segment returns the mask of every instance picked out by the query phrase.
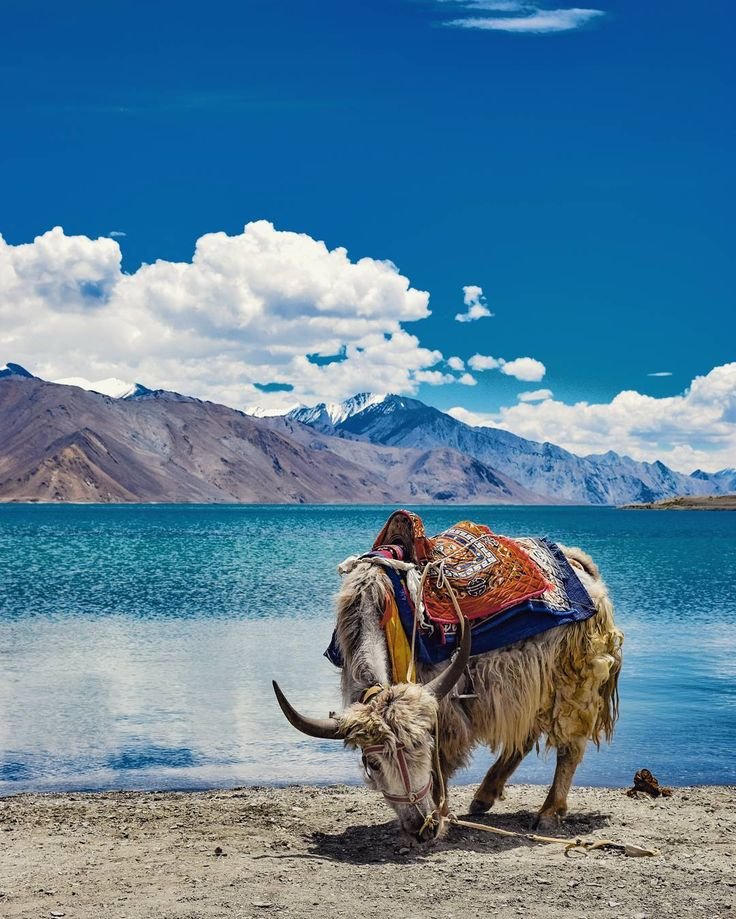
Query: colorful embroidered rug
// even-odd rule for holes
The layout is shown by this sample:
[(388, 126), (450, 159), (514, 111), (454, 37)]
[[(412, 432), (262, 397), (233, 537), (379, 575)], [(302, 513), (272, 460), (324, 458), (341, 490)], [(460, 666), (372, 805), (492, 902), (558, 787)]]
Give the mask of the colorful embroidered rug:
[[(506, 646), (556, 627), (587, 619), (596, 612), (593, 602), (560, 548), (546, 539), (522, 538), (513, 541), (539, 568), (545, 579), (546, 588), (541, 595), (527, 598), (505, 610), (471, 620), (471, 655), (477, 655)], [(416, 638), (416, 658), (424, 664), (438, 663), (449, 658), (457, 647), (457, 623), (427, 620), (418, 630)], [(398, 618), (403, 629), (405, 642), (410, 642), (414, 623), (414, 611), (403, 574), (386, 567), (385, 572), (391, 583)], [(325, 655), (335, 666), (342, 667), (343, 663), (335, 633)], [(397, 681), (405, 678), (392, 653), (392, 663)], [(405, 649), (406, 645), (399, 640), (398, 646)]]
[(444, 581), (448, 581), (454, 591), (460, 608), (466, 619), (471, 620), (495, 614), (543, 594), (548, 584), (539, 567), (512, 540), (494, 534), (485, 526), (463, 521), (440, 534), (432, 540), (431, 561), (435, 563), (430, 569), (423, 593), (423, 602), (428, 618), (440, 624), (457, 622), (457, 615), (447, 590), (443, 586)]
[(421, 517), (411, 512), (402, 510), (392, 513), (373, 546), (374, 551), (384, 550), (387, 542), (402, 547), (405, 560), (411, 561), (421, 567), (428, 566), (422, 599), (427, 616), (433, 621), (441, 624), (458, 622), (455, 608), (445, 584), (449, 583), (465, 619), (472, 620), (498, 613), (534, 597), (541, 596), (549, 586), (542, 570), (513, 540), (492, 533), (488, 527), (464, 520), (434, 537), (427, 539)]

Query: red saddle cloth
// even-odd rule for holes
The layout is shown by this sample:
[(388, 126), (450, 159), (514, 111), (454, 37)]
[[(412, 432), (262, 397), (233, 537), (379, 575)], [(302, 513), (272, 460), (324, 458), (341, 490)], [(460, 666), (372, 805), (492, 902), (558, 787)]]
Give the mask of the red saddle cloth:
[(425, 582), (423, 597), (426, 614), (437, 623), (457, 622), (457, 616), (449, 592), (443, 584), (443, 578), (451, 585), (463, 615), (470, 620), (491, 616), (542, 594), (550, 587), (541, 570), (525, 551), (511, 539), (495, 534), (486, 526), (464, 520), (431, 539), (426, 536), (422, 519), (412, 512), (401, 510), (392, 514), (374, 543), (374, 550), (389, 544), (401, 546), (406, 558), (421, 567), (433, 562)]

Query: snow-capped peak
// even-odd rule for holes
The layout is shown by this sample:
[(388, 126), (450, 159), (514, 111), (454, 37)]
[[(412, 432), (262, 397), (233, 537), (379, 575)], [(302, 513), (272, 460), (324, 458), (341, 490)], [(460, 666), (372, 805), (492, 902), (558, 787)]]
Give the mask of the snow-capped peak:
[(282, 408), (270, 408), (257, 405), (248, 407), (244, 410), (246, 414), (256, 418), (277, 417), (283, 416), (304, 408), (303, 403), (296, 402), (289, 408), (285, 410)]
[(343, 402), (335, 403), (320, 403), (311, 407), (300, 407), (287, 413), (287, 417), (305, 424), (328, 424), (332, 426), (337, 426), (348, 418), (363, 411), (370, 406), (384, 402), (387, 398), (386, 394), (363, 392), (351, 397)]
[(379, 404), (383, 402), (386, 398), (386, 394), (377, 394), (366, 392), (355, 395), (340, 403), (329, 403), (325, 404), (325, 409), (330, 420), (333, 425), (337, 425), (351, 416), (360, 412), (372, 405)]
[(55, 380), (54, 382), (63, 385), (75, 386), (86, 390), (96, 392), (117, 399), (127, 399), (150, 392), (148, 388), (139, 383), (126, 381), (113, 377), (95, 381), (90, 381), (81, 377), (72, 377)]

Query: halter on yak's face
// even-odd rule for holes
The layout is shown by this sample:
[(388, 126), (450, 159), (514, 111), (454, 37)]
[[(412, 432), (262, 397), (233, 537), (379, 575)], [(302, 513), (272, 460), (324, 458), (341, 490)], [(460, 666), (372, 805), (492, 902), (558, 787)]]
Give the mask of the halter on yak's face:
[(356, 702), (339, 715), (324, 719), (312, 719), (297, 713), (274, 681), (274, 688), (280, 707), (292, 725), (309, 736), (340, 740), (353, 749), (360, 749), (366, 779), (369, 786), (381, 792), (396, 813), (403, 831), (413, 842), (427, 842), (439, 836), (444, 824), (444, 789), (442, 776), (438, 774), (437, 736), (438, 702), (449, 693), (464, 671), (470, 653), (470, 629), (466, 627), (458, 654), (450, 665), (431, 682), (425, 685), (405, 684), (371, 688), (364, 694), (366, 702)]

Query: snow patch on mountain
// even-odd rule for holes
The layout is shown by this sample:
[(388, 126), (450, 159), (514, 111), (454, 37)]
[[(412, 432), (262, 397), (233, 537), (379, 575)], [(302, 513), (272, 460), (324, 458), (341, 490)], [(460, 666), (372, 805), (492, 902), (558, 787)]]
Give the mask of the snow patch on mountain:
[(302, 403), (296, 402), (289, 408), (285, 412), (283, 408), (269, 408), (258, 405), (256, 405), (245, 408), (245, 414), (257, 418), (281, 417), (288, 414), (290, 416), (292, 412), (306, 407)]
[(334, 429), (348, 419), (372, 406), (384, 403), (389, 397), (385, 394), (378, 394), (367, 392), (362, 392), (340, 403), (320, 403), (312, 407), (303, 406), (293, 409), (286, 414), (287, 418), (324, 430)]
[(112, 377), (96, 381), (90, 381), (82, 377), (70, 377), (52, 381), (58, 384), (78, 387), (88, 391), (93, 391), (117, 399), (129, 399), (150, 393), (150, 389), (139, 383), (127, 381)]

